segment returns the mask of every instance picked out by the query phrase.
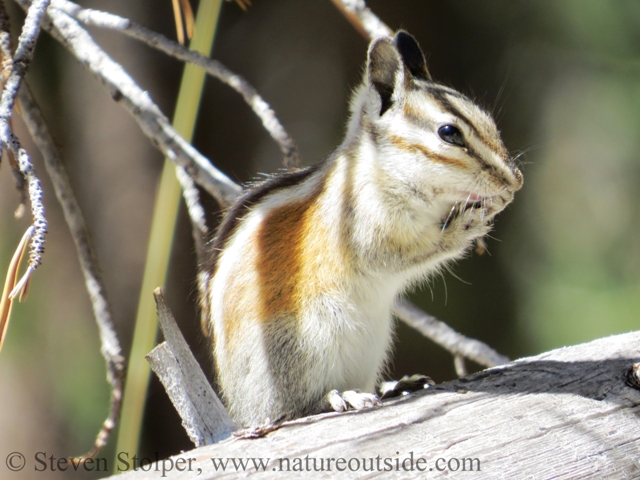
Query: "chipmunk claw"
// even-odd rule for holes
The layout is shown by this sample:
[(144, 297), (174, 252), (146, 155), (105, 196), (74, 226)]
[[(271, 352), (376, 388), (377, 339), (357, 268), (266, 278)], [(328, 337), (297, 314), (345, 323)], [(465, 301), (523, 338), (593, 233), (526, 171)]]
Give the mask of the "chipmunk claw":
[(327, 400), (332, 410), (338, 412), (342, 412), (347, 410), (348, 406), (346, 402), (342, 397), (338, 391), (334, 389), (330, 391), (327, 395)]
[(368, 393), (363, 393), (356, 390), (350, 390), (342, 393), (342, 397), (353, 409), (358, 410), (369, 408), (373, 408), (381, 405), (381, 401), (377, 395)]
[(363, 393), (356, 390), (349, 390), (341, 393), (336, 390), (333, 390), (328, 393), (326, 398), (332, 410), (338, 412), (343, 412), (350, 409), (359, 410), (376, 407), (382, 404), (377, 394)]

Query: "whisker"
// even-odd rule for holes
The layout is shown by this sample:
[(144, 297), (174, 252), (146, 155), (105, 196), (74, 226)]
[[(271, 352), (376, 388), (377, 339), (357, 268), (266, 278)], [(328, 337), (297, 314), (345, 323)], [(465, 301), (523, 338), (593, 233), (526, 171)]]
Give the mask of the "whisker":
[(464, 284), (468, 285), (472, 285), (472, 283), (468, 281), (464, 280), (454, 273), (450, 267), (450, 266), (447, 265), (446, 268), (449, 274), (451, 274), (454, 278), (458, 280)]
[(466, 210), (470, 200), (473, 193), (470, 193), (465, 201), (465, 203), (461, 210), (462, 212), (467, 211), (467, 219), (469, 219), (471, 217), (473, 209)]
[(445, 306), (447, 305), (448, 299), (448, 290), (445, 276), (441, 274), (445, 291)]
[(542, 147), (539, 145), (532, 145), (520, 151), (511, 159), (513, 163), (517, 165), (519, 167), (523, 165), (529, 164), (532, 162), (524, 162), (519, 159), (525, 155), (531, 152), (540, 148)]
[(455, 202), (450, 211), (442, 227), (441, 234), (445, 230), (456, 208), (459, 204), (459, 202)]

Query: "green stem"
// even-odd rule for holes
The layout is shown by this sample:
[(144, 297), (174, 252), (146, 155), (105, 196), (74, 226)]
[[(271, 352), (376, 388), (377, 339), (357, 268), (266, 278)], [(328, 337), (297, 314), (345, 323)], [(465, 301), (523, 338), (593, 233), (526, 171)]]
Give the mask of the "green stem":
[[(174, 165), (170, 161), (165, 160), (154, 210), (146, 262), (126, 380), (125, 391), (116, 452), (125, 452), (132, 456), (138, 451), (146, 397), (150, 376), (150, 368), (144, 356), (155, 346), (157, 334), (157, 321), (152, 292), (156, 287), (165, 283), (181, 194), (179, 183), (176, 178)], [(187, 141), (191, 141), (196, 122), (205, 75), (204, 71), (195, 65), (187, 64), (184, 70), (174, 116), (173, 124), (176, 129)], [(194, 37), (190, 44), (190, 48), (210, 57), (222, 0), (201, 0), (198, 10)]]

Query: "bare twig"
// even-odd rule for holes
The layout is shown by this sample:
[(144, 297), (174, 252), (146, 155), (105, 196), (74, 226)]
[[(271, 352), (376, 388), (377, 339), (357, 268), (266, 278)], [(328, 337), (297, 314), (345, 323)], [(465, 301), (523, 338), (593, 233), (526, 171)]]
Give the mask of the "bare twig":
[[(263, 126), (279, 146), (285, 158), (284, 162), (287, 167), (300, 164), (297, 146), (285, 130), (270, 107), (244, 78), (230, 71), (220, 62), (210, 59), (195, 51), (189, 50), (159, 34), (126, 19), (109, 13), (90, 9), (84, 9), (72, 2), (64, 0), (54, 0), (53, 8), (58, 8), (87, 25), (118, 31), (127, 35), (180, 60), (193, 63), (204, 69), (207, 73), (228, 85), (239, 93), (262, 122)], [(190, 179), (187, 172), (178, 170), (177, 175), (183, 189), (183, 193), (194, 229), (194, 239), (200, 264), (204, 254), (203, 249), (208, 233), (204, 218), (204, 212), (199, 204), (197, 188), (189, 185)]]
[(472, 360), (483, 366), (491, 367), (508, 363), (510, 359), (498, 353), (482, 342), (463, 336), (444, 323), (425, 313), (406, 300), (398, 299), (392, 310), (393, 314), (410, 326), (414, 328), (433, 341), (442, 346), (454, 355), (454, 357), (463, 356)]
[[(202, 265), (206, 260), (206, 244), (210, 238), (210, 232), (206, 222), (206, 215), (203, 207), (200, 201), (200, 193), (194, 181), (185, 168), (178, 166), (176, 168), (176, 176), (181, 186), (182, 194), (192, 226), (192, 236), (194, 243), (198, 265)], [(203, 282), (198, 282), (198, 289), (200, 297), (205, 294)]]
[(201, 236), (205, 238), (208, 236), (209, 232), (205, 219), (205, 212), (199, 200), (199, 192), (193, 180), (186, 170), (180, 167), (176, 171), (177, 177), (182, 187), (184, 199), (194, 228)]
[(107, 364), (107, 379), (112, 388), (110, 412), (97, 437), (92, 451), (84, 457), (93, 458), (107, 442), (109, 436), (116, 423), (119, 416), (122, 397), (122, 379), (124, 372), (124, 360), (118, 338), (113, 325), (111, 310), (105, 294), (105, 288), (94, 247), (79, 205), (71, 186), (59, 152), (46, 124), (44, 117), (26, 85), (20, 91), (18, 99), (21, 105), (22, 117), (33, 139), (43, 156), (44, 162), (74, 242), (100, 334), (102, 354)]
[[(251, 5), (252, 5), (251, 0), (235, 0), (235, 1), (240, 8), (244, 11), (246, 12)], [(234, 0), (226, 0), (230, 2)]]
[[(182, 189), (182, 194), (185, 201), (192, 226), (192, 234), (194, 241), (198, 263), (200, 265), (204, 263), (206, 254), (205, 245), (208, 240), (210, 235), (206, 222), (205, 212), (200, 202), (198, 189), (193, 180), (186, 170), (178, 166), (175, 172)], [(204, 294), (204, 290), (200, 289), (200, 295)]]
[[(216, 168), (202, 155), (179, 135), (149, 96), (147, 92), (140, 88), (119, 64), (113, 61), (78, 22), (61, 10), (52, 8), (47, 14), (42, 26), (55, 38), (63, 44), (92, 74), (110, 93), (113, 99), (121, 104), (138, 123), (143, 131), (167, 158), (186, 169), (193, 179), (212, 195), (223, 205), (229, 205), (238, 195), (242, 189)], [(29, 4), (28, 0), (16, 0), (25, 9)]]
[(52, 7), (61, 10), (80, 21), (84, 24), (117, 31), (142, 42), (180, 60), (198, 65), (212, 76), (218, 79), (240, 93), (246, 102), (262, 122), (263, 126), (279, 146), (285, 157), (285, 166), (295, 166), (299, 164), (299, 158), (297, 146), (285, 130), (270, 107), (247, 81), (239, 75), (232, 72), (220, 62), (206, 57), (199, 53), (188, 49), (158, 33), (152, 31), (125, 18), (105, 12), (89, 9), (84, 9), (70, 1), (64, 0), (52, 0)]
[(354, 27), (365, 39), (370, 40), (377, 37), (384, 36), (393, 36), (393, 31), (372, 12), (366, 5), (365, 0), (331, 0)]
[(158, 321), (166, 341), (159, 345), (146, 357), (152, 368), (163, 384), (181, 418), (187, 433), (196, 446), (214, 443), (230, 436), (231, 432), (236, 428), (226, 409), (211, 387), (183, 337), (166, 303), (160, 288), (154, 291), (158, 313)]
[(455, 355), (454, 358), (454, 366), (456, 373), (459, 377), (463, 377), (467, 375), (468, 371), (466, 367), (465, 360), (464, 356), (460, 355)]
[[(28, 154), (11, 130), (10, 121), (17, 94), (25, 74), (32, 58), (36, 40), (40, 30), (40, 22), (51, 0), (34, 0), (29, 9), (25, 20), (8, 76), (5, 82), (0, 100), (0, 139), (3, 145), (8, 146), (17, 160), (19, 168), (27, 183), (33, 220), (34, 232), (31, 239), (29, 262), (26, 272), (10, 294), (10, 299), (25, 290), (34, 271), (41, 263), (47, 229), (47, 223), (42, 202), (42, 190)], [(0, 9), (5, 17), (4, 4), (0, 4)], [(10, 58), (10, 52), (3, 52), (3, 56)], [(3, 42), (0, 48), (5, 48), (7, 43)]]

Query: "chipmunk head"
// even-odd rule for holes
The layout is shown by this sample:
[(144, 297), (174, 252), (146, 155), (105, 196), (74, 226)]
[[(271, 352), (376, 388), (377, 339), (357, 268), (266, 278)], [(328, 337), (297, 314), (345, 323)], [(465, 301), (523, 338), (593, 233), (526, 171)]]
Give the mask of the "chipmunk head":
[(364, 81), (353, 101), (350, 133), (355, 137), (357, 130), (368, 138), (380, 155), (376, 155), (382, 169), (420, 195), (436, 192), (439, 198), (447, 197), (451, 201), (477, 201), (499, 195), (509, 197), (522, 186), (522, 175), (513, 162), (504, 146), (492, 117), (468, 98), (455, 90), (433, 81), (427, 68), (425, 58), (416, 40), (406, 32), (400, 31), (393, 38), (383, 37), (373, 40), (369, 48)]

